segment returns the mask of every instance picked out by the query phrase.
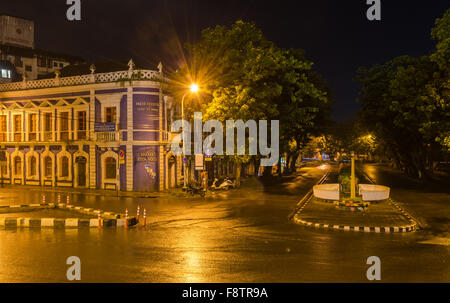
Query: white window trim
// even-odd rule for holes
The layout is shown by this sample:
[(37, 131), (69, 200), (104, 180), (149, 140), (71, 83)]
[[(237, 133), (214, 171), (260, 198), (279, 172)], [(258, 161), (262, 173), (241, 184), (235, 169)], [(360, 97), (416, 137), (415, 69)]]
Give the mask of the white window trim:
[[(44, 185), (44, 181), (52, 180), (52, 186), (55, 186), (55, 157), (54, 153), (49, 151), (48, 147), (46, 147), (46, 149), (41, 155), (41, 185)], [(46, 177), (45, 176), (45, 163), (44, 161), (47, 156), (51, 156), (50, 157), (52, 160), (52, 175), (50, 178)]]
[(9, 124), (10, 125), (9, 111), (5, 111), (3, 109), (0, 113), (0, 116), (6, 116), (6, 141), (3, 142), (10, 142), (10, 132), (11, 132), (10, 128)]
[[(23, 182), (24, 176), (24, 169), (25, 163), (24, 158), (24, 154), (18, 150), (18, 148), (16, 148), (16, 150), (10, 155), (10, 159), (12, 159), (12, 163), (11, 167), (12, 173), (12, 178), (15, 179), (21, 179)], [(15, 161), (14, 161), (17, 156), (21, 158), (21, 163), (22, 169), (21, 174), (16, 174), (15, 169)], [(14, 184), (14, 179), (13, 182)]]
[[(40, 169), (39, 160), (39, 154), (34, 150), (30, 150), (25, 156), (25, 162), (27, 167), (26, 172), (26, 176), (27, 180), (32, 180), (34, 181), (39, 180), (39, 173)], [(31, 156), (34, 156), (36, 159), (36, 174), (34, 175), (30, 175), (29, 162)]]
[(86, 130), (85, 128), (86, 135), (86, 139), (82, 139), (84, 140), (88, 140), (89, 136), (89, 110), (88, 106), (84, 106), (81, 108), (74, 109), (74, 115), (75, 115), (73, 119), (74, 119), (74, 134), (73, 136), (74, 140), (79, 140), (78, 137), (78, 129), (79, 131), (78, 124), (78, 113), (83, 111), (86, 112)]
[[(5, 149), (6, 163), (6, 174), (3, 174), (3, 176), (0, 176), (0, 178), (9, 178), (9, 179), (11, 178), (10, 161), (10, 155)], [(0, 172), (1, 174), (1, 170)]]
[[(116, 188), (119, 188), (120, 184), (119, 175), (120, 172), (119, 167), (118, 154), (110, 150), (108, 150), (108, 151), (102, 154), (101, 157), (101, 165), (102, 169), (101, 182), (101, 189), (105, 189), (104, 188), (105, 183), (109, 183), (116, 184)], [(106, 166), (105, 159), (109, 157), (113, 157), (116, 161), (116, 177), (117, 178), (113, 179), (106, 178)]]
[(70, 141), (73, 137), (72, 136), (72, 125), (71, 121), (72, 117), (72, 108), (70, 107), (64, 107), (60, 109), (57, 109), (56, 115), (57, 123), (57, 140), (60, 141), (61, 141), (61, 115), (63, 112), (67, 112), (68, 114), (68, 127), (69, 139)]
[[(57, 164), (58, 162), (57, 168), (57, 172), (58, 180), (64, 181), (68, 181), (72, 180), (72, 155), (66, 150), (65, 146), (63, 146), (61, 151), (57, 154)], [(63, 177), (61, 176), (62, 172), (62, 157), (65, 156), (68, 158), (68, 175), (67, 177)]]
[(39, 133), (40, 133), (38, 129), (39, 129), (39, 112), (36, 110), (28, 110), (30, 111), (26, 111), (25, 118), (26, 116), (25, 128), (26, 126), (25, 133), (25, 137), (26, 137), (28, 142), (30, 142), (30, 136), (29, 125), (31, 121), (30, 119), (30, 115), (35, 114), (36, 114), (37, 121), (36, 122), (36, 141), (39, 141)]
[(79, 164), (75, 163), (77, 157), (81, 156), (85, 158), (86, 160), (86, 185), (82, 187), (86, 188), (89, 187), (90, 182), (89, 181), (90, 174), (89, 169), (89, 158), (90, 160), (89, 154), (82, 150), (82, 145), (80, 145), (78, 151), (73, 154), (73, 158), (72, 160), (74, 171), (73, 177), (74, 183), (74, 187), (80, 187), (78, 184), (78, 165)]
[(11, 136), (12, 142), (15, 142), (15, 140), (14, 136), (16, 132), (15, 133), (14, 124), (15, 123), (14, 118), (15, 116), (19, 115), (22, 117), (21, 120), (21, 142), (24, 142), (25, 140), (25, 129), (27, 125), (26, 123), (25, 116), (25, 111), (19, 110), (12, 110), (11, 113), (11, 120), (12, 118), (11, 124), (11, 128), (10, 133), (11, 131)]
[(45, 132), (44, 128), (45, 124), (45, 114), (47, 113), (51, 113), (51, 117), (52, 123), (51, 122), (52, 127), (51, 134), (52, 132), (52, 137), (51, 141), (55, 141), (55, 127), (54, 123), (55, 115), (54, 109), (49, 109), (47, 110), (41, 110), (40, 113), (40, 122), (41, 120), (40, 126), (41, 124), (40, 132), (39, 132), (41, 135), (40, 141), (45, 141)]

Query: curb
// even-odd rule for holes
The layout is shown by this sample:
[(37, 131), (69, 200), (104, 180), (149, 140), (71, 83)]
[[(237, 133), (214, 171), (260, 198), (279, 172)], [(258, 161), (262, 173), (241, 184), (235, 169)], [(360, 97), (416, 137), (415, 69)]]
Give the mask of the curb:
[[(417, 222), (404, 210), (399, 206), (393, 200), (389, 198), (389, 203), (397, 208), (397, 210), (406, 216), (411, 223), (410, 225), (396, 226), (361, 226), (339, 225), (330, 224), (322, 223), (316, 223), (304, 220), (297, 217), (303, 210), (313, 197), (311, 189), (297, 204), (297, 207), (294, 214), (291, 217), (296, 224), (322, 229), (328, 229), (348, 231), (362, 232), (371, 233), (397, 233), (414, 232), (418, 227)], [(322, 177), (317, 184), (319, 184), (327, 178)]]
[[(388, 203), (394, 206), (399, 211), (404, 215), (411, 221), (417, 230), (418, 228), (419, 230), (420, 226), (417, 219), (416, 219), (407, 211), (401, 207), (400, 206), (398, 203), (391, 198), (389, 198), (388, 201)], [(375, 183), (363, 170), (359, 169), (369, 181), (373, 184), (375, 184)]]
[[(100, 211), (104, 219), (60, 218), (35, 218), (13, 217), (0, 217), (0, 227), (7, 228), (16, 228), (20, 227), (29, 228), (39, 228), (43, 227), (58, 228), (110, 227), (126, 227), (125, 220), (125, 215), (111, 212), (101, 212), (101, 210), (95, 210), (92, 208), (86, 208), (72, 205), (48, 203), (48, 204), (11, 205), (7, 206), (0, 206), (0, 213), (24, 212), (39, 209), (64, 209), (85, 214), (98, 215)], [(136, 217), (129, 217), (127, 220), (127, 226), (131, 227), (138, 223)]]

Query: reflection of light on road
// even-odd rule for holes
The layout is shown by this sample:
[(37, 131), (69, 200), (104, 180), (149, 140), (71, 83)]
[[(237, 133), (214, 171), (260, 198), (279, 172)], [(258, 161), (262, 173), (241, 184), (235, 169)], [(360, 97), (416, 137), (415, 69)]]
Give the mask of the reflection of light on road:
[(210, 246), (209, 243), (206, 243), (207, 237), (203, 237), (203, 234), (200, 232), (196, 232), (191, 230), (187, 230), (186, 232), (182, 234), (180, 239), (181, 243), (178, 245), (183, 248), (182, 258), (183, 258), (182, 266), (185, 267), (180, 271), (187, 273), (184, 277), (185, 279), (184, 283), (193, 283), (204, 281), (208, 279), (204, 277), (203, 266), (203, 261), (202, 263), (201, 252), (197, 250), (200, 247)]
[(185, 283), (191, 283), (200, 282), (199, 278), (201, 275), (201, 266), (199, 262), (199, 258), (198, 254), (194, 251), (189, 251), (191, 252), (187, 252), (184, 254), (186, 270), (185, 271), (190, 273), (185, 276), (186, 280)]
[(323, 164), (317, 167), (317, 168), (321, 170), (325, 170), (328, 169), (328, 164)]
[(375, 167), (371, 165), (367, 165), (369, 166), (365, 166), (364, 169), (365, 173), (373, 180), (375, 180), (376, 167)]

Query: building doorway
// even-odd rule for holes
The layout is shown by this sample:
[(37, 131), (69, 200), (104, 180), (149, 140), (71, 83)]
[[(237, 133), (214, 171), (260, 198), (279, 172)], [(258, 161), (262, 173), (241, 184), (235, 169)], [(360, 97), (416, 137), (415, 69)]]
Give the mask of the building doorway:
[(78, 187), (85, 187), (86, 185), (86, 165), (87, 161), (85, 157), (81, 156), (78, 156), (75, 161), (77, 166), (77, 174), (76, 179), (77, 177), (77, 183)]
[(168, 186), (169, 188), (173, 188), (176, 187), (176, 160), (174, 156), (172, 156), (169, 158), (168, 165)]

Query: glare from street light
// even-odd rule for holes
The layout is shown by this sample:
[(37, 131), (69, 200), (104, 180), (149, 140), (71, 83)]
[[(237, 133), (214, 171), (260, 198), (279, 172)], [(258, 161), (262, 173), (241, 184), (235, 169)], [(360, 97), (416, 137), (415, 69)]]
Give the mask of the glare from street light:
[(191, 93), (195, 93), (198, 92), (199, 88), (197, 84), (193, 83), (192, 85), (191, 83), (190, 89)]

